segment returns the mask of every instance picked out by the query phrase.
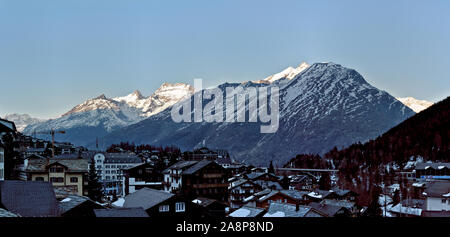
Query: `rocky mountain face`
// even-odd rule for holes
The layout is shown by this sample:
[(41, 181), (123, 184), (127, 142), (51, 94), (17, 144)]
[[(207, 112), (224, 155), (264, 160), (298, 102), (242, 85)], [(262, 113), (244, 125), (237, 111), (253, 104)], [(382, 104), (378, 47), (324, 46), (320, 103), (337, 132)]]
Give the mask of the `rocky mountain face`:
[(159, 89), (149, 96), (145, 98), (138, 90), (124, 97), (108, 98), (103, 94), (95, 98), (86, 101), (76, 106), (72, 109), (58, 118), (49, 120), (39, 123), (29, 125), (24, 130), (24, 134), (33, 134), (34, 131), (48, 131), (52, 129), (65, 130), (66, 134), (62, 135), (58, 135), (61, 140), (69, 141), (81, 145), (86, 145), (96, 140), (96, 138), (101, 137), (115, 130), (140, 121), (167, 108), (168, 107), (191, 95), (194, 91), (193, 87), (185, 84), (179, 83), (174, 84), (164, 83)]
[[(312, 153), (323, 154), (335, 146), (341, 148), (356, 142), (363, 142), (374, 138), (415, 114), (412, 110), (387, 93), (372, 86), (356, 71), (334, 63), (316, 63), (310, 66), (306, 66), (295, 75), (291, 76), (287, 71), (264, 80), (254, 82), (236, 83), (226, 83), (217, 87), (224, 91), (226, 87), (258, 88), (263, 87), (268, 89), (275, 86), (279, 87), (279, 99), (280, 103), (279, 114), (279, 129), (274, 133), (260, 133), (260, 126), (266, 124), (260, 121), (254, 122), (225, 123), (219, 122), (183, 122), (177, 123), (172, 120), (170, 106), (165, 110), (139, 122), (112, 132), (102, 139), (102, 144), (106, 145), (126, 141), (156, 145), (175, 145), (183, 149), (191, 149), (205, 145), (210, 148), (227, 149), (235, 159), (259, 165), (267, 165), (272, 159), (280, 166), (297, 154), (304, 153)], [(246, 107), (247, 116), (254, 116), (249, 111)], [(203, 100), (204, 107), (211, 100)], [(211, 89), (207, 89), (196, 93), (203, 93)], [(226, 94), (222, 101), (226, 101)]]

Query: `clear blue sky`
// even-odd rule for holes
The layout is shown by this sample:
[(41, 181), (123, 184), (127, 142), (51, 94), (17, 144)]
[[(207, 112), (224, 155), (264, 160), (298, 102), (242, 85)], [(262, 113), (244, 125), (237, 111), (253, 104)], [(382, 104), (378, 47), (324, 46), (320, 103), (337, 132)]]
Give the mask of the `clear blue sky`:
[(411, 0), (399, 1), (260, 1), (241, 0), (211, 1), (125, 1), (44, 0), (40, 1), (0, 0), (0, 115), (16, 112), (44, 118), (59, 115), (85, 100), (104, 93), (109, 97), (125, 95), (137, 89), (147, 96), (165, 82), (178, 82), (193, 83), (193, 78), (203, 78), (206, 86), (213, 86), (226, 81), (235, 82), (260, 79), (277, 72), (291, 65), (295, 66), (305, 60), (309, 63), (331, 61), (356, 69), (373, 85), (396, 96), (410, 96), (435, 102), (450, 95), (450, 1), (415, 1)]

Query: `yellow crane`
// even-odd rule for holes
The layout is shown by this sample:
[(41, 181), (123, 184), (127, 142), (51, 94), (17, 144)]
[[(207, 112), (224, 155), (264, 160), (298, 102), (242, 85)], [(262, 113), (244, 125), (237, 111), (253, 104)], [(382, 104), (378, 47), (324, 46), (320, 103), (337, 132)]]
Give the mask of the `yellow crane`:
[(55, 138), (55, 134), (57, 133), (61, 134), (65, 134), (66, 132), (62, 130), (56, 130), (56, 132), (53, 128), (51, 131), (47, 131), (43, 132), (39, 131), (38, 132), (34, 131), (34, 135), (39, 134), (45, 134), (49, 135), (48, 134), (52, 136), (52, 158), (54, 158), (55, 152), (54, 148)]

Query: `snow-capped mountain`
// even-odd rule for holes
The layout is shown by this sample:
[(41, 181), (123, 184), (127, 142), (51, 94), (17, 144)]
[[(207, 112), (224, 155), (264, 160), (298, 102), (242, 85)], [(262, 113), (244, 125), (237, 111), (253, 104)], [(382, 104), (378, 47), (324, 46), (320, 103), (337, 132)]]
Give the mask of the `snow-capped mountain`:
[(124, 97), (108, 98), (103, 94), (88, 100), (76, 106), (69, 111), (58, 118), (35, 124), (28, 126), (24, 129), (24, 134), (31, 134), (35, 131), (48, 131), (52, 129), (65, 130), (67, 134), (59, 135), (62, 140), (69, 141), (81, 145), (85, 145), (104, 135), (117, 129), (140, 121), (152, 115), (161, 111), (192, 94), (194, 90), (192, 86), (180, 83), (173, 84), (165, 83), (150, 96), (145, 98), (138, 90)]
[(433, 105), (433, 103), (425, 100), (419, 100), (412, 97), (406, 97), (402, 98), (395, 98), (400, 101), (405, 105), (412, 109), (414, 112), (418, 113), (426, 109), (432, 105)]
[(21, 132), (25, 129), (26, 126), (33, 124), (39, 123), (45, 121), (45, 119), (35, 118), (27, 114), (19, 114), (13, 113), (15, 114), (8, 114), (4, 116), (4, 119), (14, 122), (18, 131)]
[[(284, 78), (279, 76), (267, 79), (268, 83), (251, 82), (241, 83), (227, 83), (217, 86), (223, 91), (228, 87), (270, 87), (276, 85), (280, 87), (280, 117), (278, 132), (265, 134), (260, 133), (261, 122), (226, 123), (176, 123), (172, 120), (169, 108), (142, 121), (110, 133), (102, 139), (102, 143), (106, 145), (123, 141), (161, 145), (173, 144), (178, 146), (182, 149), (191, 149), (205, 145), (210, 148), (226, 149), (238, 160), (244, 161), (255, 164), (267, 165), (270, 160), (276, 161), (281, 165), (297, 154), (304, 153), (325, 153), (335, 146), (340, 148), (359, 141), (363, 142), (376, 137), (414, 114), (414, 112), (386, 92), (380, 90), (368, 84), (358, 72), (333, 63), (316, 63), (304, 69), (290, 80), (284, 83), (278, 83), (274, 78)], [(204, 105), (210, 101), (203, 101)]]
[(295, 68), (291, 66), (278, 73), (272, 75), (263, 79), (258, 81), (253, 81), (256, 83), (267, 83), (269, 84), (281, 79), (285, 79), (290, 80), (306, 69), (310, 66), (308, 63), (304, 62), (302, 62), (299, 66)]

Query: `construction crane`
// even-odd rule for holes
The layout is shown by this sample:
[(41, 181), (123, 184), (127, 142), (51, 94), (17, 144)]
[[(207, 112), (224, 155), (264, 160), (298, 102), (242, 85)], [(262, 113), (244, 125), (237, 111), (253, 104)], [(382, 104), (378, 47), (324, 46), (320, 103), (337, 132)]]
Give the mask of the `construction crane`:
[(43, 132), (38, 132), (34, 131), (33, 133), (36, 138), (36, 134), (48, 134), (46, 135), (50, 134), (52, 137), (52, 158), (54, 158), (55, 154), (54, 144), (55, 142), (55, 134), (57, 133), (61, 134), (65, 134), (66, 132), (62, 130), (56, 130), (56, 132), (53, 128), (52, 130), (48, 132), (49, 131)]

